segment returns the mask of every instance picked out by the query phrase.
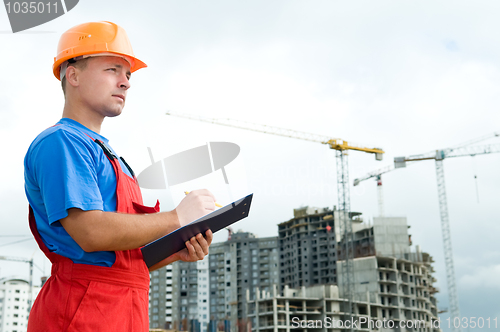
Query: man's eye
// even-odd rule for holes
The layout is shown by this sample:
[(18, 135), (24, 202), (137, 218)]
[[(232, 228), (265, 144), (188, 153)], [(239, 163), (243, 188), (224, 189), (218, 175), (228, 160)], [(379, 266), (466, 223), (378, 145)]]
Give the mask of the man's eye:
[(108, 70), (116, 71), (116, 68), (109, 68)]

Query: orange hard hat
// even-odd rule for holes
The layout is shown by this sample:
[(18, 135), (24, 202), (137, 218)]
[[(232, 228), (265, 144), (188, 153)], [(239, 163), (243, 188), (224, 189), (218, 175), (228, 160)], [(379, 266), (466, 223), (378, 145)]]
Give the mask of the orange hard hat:
[(60, 80), (60, 66), (67, 60), (81, 56), (96, 54), (108, 53), (115, 54), (124, 58), (130, 63), (132, 72), (148, 66), (145, 63), (135, 57), (128, 37), (124, 29), (116, 24), (110, 22), (102, 21), (100, 22), (91, 22), (78, 25), (64, 32), (59, 41), (56, 58), (54, 58), (53, 71), (56, 78)]

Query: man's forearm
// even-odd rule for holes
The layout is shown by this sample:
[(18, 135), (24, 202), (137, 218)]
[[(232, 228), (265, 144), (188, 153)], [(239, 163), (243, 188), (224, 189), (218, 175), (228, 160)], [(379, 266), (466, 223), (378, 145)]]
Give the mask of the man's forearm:
[(129, 214), (98, 211), (99, 210), (86, 211), (76, 208), (68, 209), (68, 216), (60, 221), (62, 225), (68, 233), (85, 252), (102, 251), (115, 251), (135, 249), (159, 238), (173, 231), (181, 226), (189, 223), (215, 210), (215, 197), (206, 189), (193, 191), (183, 198), (174, 211), (150, 214)]
[(68, 233), (78, 244), (85, 252), (102, 251), (115, 251), (135, 249), (159, 238), (171, 232), (180, 227), (179, 221), (176, 211), (165, 212), (152, 214), (125, 214), (121, 213), (97, 211), (84, 211), (74, 208), (68, 210), (68, 216), (60, 221), (62, 225)]

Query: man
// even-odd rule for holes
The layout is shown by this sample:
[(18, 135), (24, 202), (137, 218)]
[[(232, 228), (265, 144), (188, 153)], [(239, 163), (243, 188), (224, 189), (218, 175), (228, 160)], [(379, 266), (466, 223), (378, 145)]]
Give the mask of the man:
[[(142, 197), (132, 169), (108, 145), (108, 141), (100, 132), (103, 119), (120, 115), (124, 107), (130, 83), (131, 73), (147, 65), (135, 57), (125, 31), (117, 25), (109, 22), (92, 22), (73, 27), (61, 36), (53, 68), (54, 75), (61, 80), (65, 99), (62, 119), (54, 126), (43, 131), (32, 143), (25, 157), (25, 188), (30, 207), (30, 227), (40, 247), (53, 264), (51, 276), (43, 287), (34, 304), (28, 321), (28, 331), (148, 331), (148, 306), (149, 272), (142, 258), (140, 247), (214, 210), (216, 198), (207, 190), (196, 190), (187, 195), (173, 211), (159, 213), (159, 202), (154, 208), (142, 205)], [(199, 234), (186, 242), (186, 248), (155, 265), (150, 270), (156, 269), (178, 260), (189, 261), (201, 260), (206, 256), (213, 237), (210, 229), (205, 235)]]

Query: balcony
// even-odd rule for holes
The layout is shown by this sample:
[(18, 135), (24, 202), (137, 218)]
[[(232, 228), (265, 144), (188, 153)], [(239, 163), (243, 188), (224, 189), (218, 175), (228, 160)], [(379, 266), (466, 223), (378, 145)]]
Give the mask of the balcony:
[(390, 284), (395, 285), (398, 283), (394, 280), (381, 279), (380, 278), (379, 283), (384, 284)]

